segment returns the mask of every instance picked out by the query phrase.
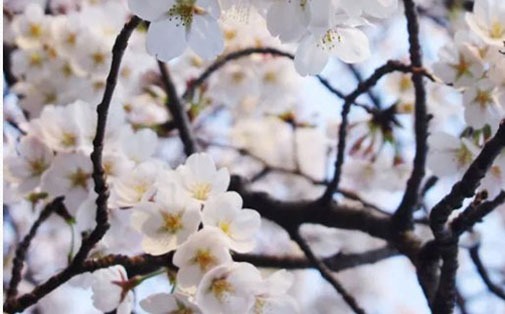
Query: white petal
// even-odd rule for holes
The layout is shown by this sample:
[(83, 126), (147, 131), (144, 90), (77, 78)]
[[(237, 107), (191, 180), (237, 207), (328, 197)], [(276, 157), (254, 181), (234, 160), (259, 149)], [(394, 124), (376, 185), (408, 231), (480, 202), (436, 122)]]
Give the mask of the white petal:
[(196, 15), (193, 19), (191, 26), (191, 29), (188, 34), (188, 43), (192, 50), (202, 58), (208, 60), (214, 58), (224, 50), (224, 41), (222, 32), (216, 20), (211, 16), (206, 14), (204, 15)]
[(307, 35), (301, 42), (296, 52), (294, 60), (295, 67), (298, 73), (303, 76), (308, 75), (312, 75), (320, 73), (324, 68), (328, 61), (328, 54), (318, 47), (315, 37), (312, 35)]
[(345, 62), (350, 63), (354, 63), (363, 61), (368, 58), (371, 54), (370, 50), (369, 43), (367, 36), (360, 30), (352, 28), (343, 28), (338, 30), (338, 34), (340, 35), (341, 41), (335, 45), (335, 52), (337, 56)]
[(128, 5), (131, 11), (136, 15), (145, 20), (150, 21), (154, 21), (158, 19), (166, 13), (171, 7), (174, 1), (160, 0), (128, 0)]
[(147, 51), (152, 55), (162, 61), (167, 62), (179, 56), (183, 53), (187, 46), (185, 34), (185, 28), (181, 26), (177, 26), (175, 21), (171, 21), (167, 19), (162, 20), (151, 23), (148, 30), (146, 42)]

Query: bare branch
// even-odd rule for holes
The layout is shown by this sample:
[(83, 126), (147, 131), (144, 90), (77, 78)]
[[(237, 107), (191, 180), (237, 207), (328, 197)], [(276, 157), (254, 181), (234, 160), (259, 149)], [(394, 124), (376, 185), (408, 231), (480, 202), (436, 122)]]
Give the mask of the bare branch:
[(485, 267), (480, 258), (479, 253), (479, 245), (476, 245), (469, 249), (470, 256), (473, 262), (477, 269), (477, 271), (488, 288), (490, 292), (491, 292), (501, 299), (505, 300), (505, 290), (501, 287), (494, 283), (492, 281)]
[(325, 264), (315, 256), (311, 249), (305, 240), (301, 236), (298, 231), (293, 231), (293, 229), (290, 233), (292, 238), (299, 246), (304, 253), (312, 264), (318, 269), (322, 277), (331, 284), (336, 291), (342, 296), (344, 300), (354, 312), (360, 314), (364, 314), (365, 312), (358, 304), (354, 297), (348, 293), (342, 285), (334, 276)]
[[(419, 191), (425, 172), (426, 157), (428, 150), (427, 140), (428, 132), (428, 118), (426, 104), (426, 92), (422, 74), (418, 73), (412, 73), (412, 80), (415, 91), (415, 131), (416, 151), (413, 163), (413, 170), (408, 180), (405, 192), (401, 202), (394, 215), (394, 219), (395, 229), (399, 234), (407, 230), (412, 230), (414, 225), (413, 218), (413, 213), (418, 203)], [(407, 28), (409, 36), (409, 48), (411, 64), (415, 67), (422, 68), (422, 56), (421, 47), (419, 41), (419, 27), (415, 4), (413, 0), (404, 0), (405, 14), (407, 21)]]
[(191, 123), (182, 103), (180, 101), (166, 65), (162, 62), (158, 60), (158, 64), (162, 78), (163, 85), (167, 95), (167, 107), (177, 128), (184, 147), (184, 151), (187, 156), (191, 155), (197, 151), (197, 145), (191, 130)]

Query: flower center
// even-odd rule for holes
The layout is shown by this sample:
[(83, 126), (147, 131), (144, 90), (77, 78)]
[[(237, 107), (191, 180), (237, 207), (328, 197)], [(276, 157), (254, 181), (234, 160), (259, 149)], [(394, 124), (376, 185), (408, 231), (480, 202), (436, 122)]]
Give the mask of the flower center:
[(502, 38), (505, 34), (505, 29), (502, 24), (496, 21), (494, 22), (493, 22), (489, 31), (489, 33), (490, 37), (494, 39), (498, 39)]
[(29, 62), (30, 66), (35, 67), (41, 67), (43, 64), (43, 58), (41, 54), (35, 51), (36, 52), (32, 52), (29, 57)]
[(211, 184), (207, 183), (198, 183), (197, 185), (196, 183), (192, 190), (193, 196), (194, 198), (198, 200), (203, 201), (207, 200), (209, 194), (211, 190)]
[(219, 227), (226, 235), (230, 236), (231, 233), (230, 228), (230, 223), (226, 221), (222, 221), (219, 223)]
[(479, 90), (478, 89), (477, 94), (474, 100), (476, 102), (482, 107), (480, 108), (484, 108), (489, 104), (493, 102), (492, 97), (490, 91), (486, 90)]
[(70, 174), (68, 178), (71, 182), (71, 186), (74, 188), (80, 187), (84, 189), (87, 189), (87, 181), (90, 177), (90, 174), (87, 173), (80, 168), (78, 168), (75, 172)]
[(76, 135), (72, 133), (69, 133), (65, 132), (62, 134), (61, 143), (64, 147), (71, 147), (76, 145), (77, 139)]
[(461, 146), (456, 153), (456, 158), (457, 162), (460, 167), (463, 167), (468, 164), (472, 162), (473, 158), (471, 151), (464, 145), (461, 145)]
[(331, 50), (335, 48), (337, 44), (341, 43), (342, 42), (342, 38), (338, 33), (337, 31), (333, 29), (328, 29), (321, 39), (317, 45), (319, 47), (323, 50)]
[(167, 14), (170, 20), (175, 19), (177, 22), (176, 26), (183, 26), (189, 28), (193, 20), (194, 15), (202, 15), (206, 12), (204, 9), (196, 5), (197, 0), (176, 0), (175, 4), (168, 10)]
[(95, 66), (99, 65), (104, 64), (106, 59), (106, 55), (104, 53), (97, 51), (92, 54), (91, 57), (93, 61)]
[(409, 76), (407, 75), (402, 75), (399, 83), (399, 87), (401, 92), (404, 92), (408, 91), (412, 89), (412, 82)]
[(193, 262), (199, 265), (200, 269), (204, 272), (205, 272), (210, 269), (210, 267), (216, 264), (216, 262), (215, 258), (211, 253), (209, 249), (199, 249), (196, 253), (195, 258), (194, 256)]
[(459, 63), (457, 64), (451, 65), (452, 67), (456, 72), (456, 79), (460, 79), (462, 76), (467, 75), (470, 73), (469, 70), (470, 66), (469, 62), (465, 59), (464, 55), (460, 54), (459, 57)]
[(221, 301), (225, 296), (226, 294), (234, 292), (233, 291), (232, 285), (225, 279), (227, 278), (219, 278), (213, 280), (210, 287), (210, 290), (214, 295), (217, 299)]
[(35, 38), (39, 38), (42, 34), (42, 27), (41, 25), (36, 23), (33, 23), (29, 25), (29, 27), (28, 32), (30, 37)]
[(43, 160), (39, 159), (32, 161), (29, 162), (29, 164), (32, 175), (33, 176), (39, 176), (46, 170), (48, 166)]
[(162, 230), (166, 232), (168, 232), (174, 234), (179, 231), (183, 227), (182, 220), (182, 215), (181, 213), (173, 214), (161, 211), (160, 213), (163, 219), (164, 225), (162, 226)]

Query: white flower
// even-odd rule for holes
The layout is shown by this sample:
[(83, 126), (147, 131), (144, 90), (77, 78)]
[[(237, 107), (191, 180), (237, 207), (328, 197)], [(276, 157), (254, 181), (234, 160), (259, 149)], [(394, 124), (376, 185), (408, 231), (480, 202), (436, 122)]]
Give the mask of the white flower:
[(209, 200), (205, 205), (202, 215), (202, 220), (205, 227), (211, 226), (219, 229), (229, 240), (231, 249), (241, 253), (249, 252), (254, 248), (255, 244), (254, 236), (260, 226), (261, 221), (260, 216), (257, 211), (249, 209), (242, 209), (243, 202), (241, 196), (235, 192), (226, 192)]
[(398, 4), (398, 0), (340, 0), (339, 5), (345, 10), (348, 15), (355, 17), (359, 17), (363, 15), (369, 15), (378, 18), (385, 18), (392, 14), (397, 8)]
[(228, 263), (217, 267), (207, 273), (202, 279), (198, 287), (196, 295), (196, 302), (211, 313), (221, 313), (225, 314), (230, 313), (247, 313), (254, 303), (255, 299), (252, 292), (261, 282), (261, 276), (258, 270), (253, 265), (246, 263)]
[[(31, 121), (30, 126), (29, 133), (41, 138), (50, 148), (56, 151), (67, 152), (71, 152), (80, 149), (91, 152), (92, 143), (96, 130), (96, 115), (95, 106), (80, 100), (78, 100), (64, 107), (48, 105), (44, 108), (39, 118)], [(108, 143), (114, 140), (118, 132), (118, 127), (124, 121), (123, 116), (118, 113), (112, 107), (113, 117), (108, 121), (105, 141)]]
[(487, 173), (483, 180), (480, 188), (488, 191), (490, 198), (494, 197), (500, 191), (505, 189), (505, 152), (502, 152), (495, 161)]
[(466, 138), (460, 139), (443, 132), (436, 132), (431, 135), (428, 140), (430, 148), (427, 161), (427, 167), (433, 171), (435, 175), (442, 177), (460, 174), (467, 169), (467, 168), (477, 155), (480, 149)]
[(212, 59), (224, 50), (224, 42), (222, 33), (217, 20), (219, 18), (221, 10), (217, 0), (152, 0), (148, 1), (140, 0), (128, 0), (129, 6), (132, 11), (141, 18), (151, 22), (148, 30), (147, 39), (147, 49), (149, 53), (154, 55), (161, 60), (167, 62), (176, 57), (180, 56), (188, 45), (196, 54), (205, 59)]
[(93, 281), (91, 286), (93, 293), (93, 305), (98, 309), (104, 312), (109, 312), (117, 309), (117, 314), (131, 314), (133, 298), (133, 294), (128, 286), (128, 280), (126, 272), (123, 266), (117, 265), (105, 269), (101, 269), (93, 272)]
[(121, 142), (123, 151), (130, 159), (136, 163), (140, 163), (148, 160), (154, 153), (157, 147), (158, 142), (158, 138), (155, 132), (150, 129), (145, 128), (134, 132), (130, 129), (124, 129), (121, 135)]
[(189, 196), (201, 202), (203, 202), (216, 195), (223, 193), (227, 190), (230, 180), (230, 176), (228, 170), (224, 168), (217, 170), (214, 161), (208, 154), (202, 153), (195, 153), (186, 160), (185, 164), (178, 167), (176, 171), (179, 177), (178, 182), (183, 190), (187, 192)]
[(142, 247), (146, 253), (154, 255), (160, 255), (176, 249), (180, 245), (192, 234), (196, 232), (201, 221), (199, 204), (193, 200), (187, 198), (172, 185), (167, 190), (157, 191), (154, 202), (147, 202), (139, 204), (133, 209), (132, 220), (132, 224), (137, 230), (143, 234)]
[(185, 314), (198, 314), (202, 313), (198, 306), (189, 300), (187, 296), (179, 293), (168, 294), (166, 293), (159, 293), (150, 296), (140, 302), (141, 308), (147, 312), (153, 314), (164, 314), (169, 313), (178, 314), (176, 313)]
[(297, 302), (294, 298), (287, 294), (288, 289), (293, 285), (293, 275), (285, 270), (278, 270), (266, 279), (262, 280), (261, 284), (259, 284), (254, 292), (255, 298), (254, 306), (250, 309), (248, 313), (253, 314), (292, 314), (300, 312)]
[(496, 130), (500, 120), (505, 116), (505, 103), (500, 103), (498, 100), (498, 91), (493, 83), (487, 79), (482, 79), (465, 90), (463, 94), (463, 102), (465, 109), (465, 120), (469, 126), (478, 129), (482, 129), (487, 123), (491, 126), (493, 130)]
[(228, 242), (224, 236), (220, 232), (213, 228), (205, 228), (190, 236), (187, 241), (178, 248), (173, 257), (173, 262), (179, 269), (177, 275), (177, 284), (183, 288), (189, 288), (198, 284), (205, 273), (217, 266), (232, 261), (229, 251)]
[(35, 137), (28, 136), (22, 138), (17, 148), (18, 155), (7, 157), (4, 161), (10, 175), (11, 175), (21, 182), (17, 189), (22, 193), (29, 192), (36, 188), (40, 183), (41, 177), (45, 171), (49, 168), (53, 159), (53, 152), (43, 143)]
[(505, 2), (501, 0), (476, 0), (473, 9), (473, 13), (467, 13), (466, 20), (470, 28), (482, 39), (487, 43), (493, 45), (502, 46), (505, 39)]
[(272, 1), (273, 3), (269, 8), (266, 17), (267, 25), (268, 29), (273, 36), (279, 36), (279, 39), (284, 42), (296, 41), (303, 35), (307, 28), (310, 20), (310, 4), (305, 0), (282, 0), (280, 1)]
[(16, 44), (23, 49), (41, 46), (43, 42), (48, 40), (50, 35), (50, 27), (49, 20), (40, 5), (35, 3), (31, 3), (25, 7), (24, 13), (16, 17), (13, 22), (13, 32), (16, 39)]
[(163, 166), (161, 162), (147, 161), (136, 166), (132, 171), (125, 173), (115, 181), (111, 196), (111, 203), (112, 203), (119, 207), (126, 207), (133, 206), (152, 197), (155, 191), (155, 183), (158, 177), (162, 174), (166, 174), (163, 170)]
[(319, 31), (305, 35), (301, 40), (295, 55), (294, 61), (297, 72), (302, 75), (312, 75), (320, 73), (325, 67), (328, 61), (330, 56), (336, 56), (346, 63), (355, 63), (363, 61), (369, 57), (371, 53), (367, 36), (359, 29), (347, 27), (334, 27), (321, 32)]
[(434, 64), (433, 67), (435, 74), (441, 78), (444, 82), (453, 84), (457, 87), (464, 87), (472, 85), (473, 83), (481, 78), (484, 72), (484, 67), (477, 50), (473, 47), (465, 43), (459, 44), (449, 44), (440, 49), (439, 56), (440, 61)]
[(92, 188), (91, 180), (92, 168), (92, 163), (88, 156), (81, 153), (60, 153), (55, 157), (51, 166), (44, 174), (41, 181), (41, 187), (42, 191), (46, 192), (52, 197), (65, 196), (64, 202), (70, 211), (75, 212), (79, 206), (88, 196)]

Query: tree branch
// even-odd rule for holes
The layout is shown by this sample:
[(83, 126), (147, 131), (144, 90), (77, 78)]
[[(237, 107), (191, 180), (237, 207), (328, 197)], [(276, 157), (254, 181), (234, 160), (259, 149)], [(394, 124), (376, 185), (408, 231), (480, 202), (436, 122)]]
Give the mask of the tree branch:
[[(428, 118), (426, 104), (426, 92), (423, 80), (423, 75), (419, 73), (412, 73), (412, 81), (415, 91), (415, 131), (416, 151), (413, 163), (413, 170), (408, 180), (405, 192), (401, 202), (394, 215), (393, 221), (396, 232), (400, 234), (408, 230), (412, 230), (414, 225), (413, 218), (413, 213), (418, 203), (419, 191), (425, 172), (426, 157), (428, 150), (427, 140), (428, 132)], [(413, 67), (422, 68), (422, 56), (421, 47), (419, 41), (419, 27), (415, 3), (411, 0), (404, 0), (405, 14), (407, 21), (407, 28), (409, 36), (409, 50), (411, 63)]]
[(184, 151), (187, 156), (191, 155), (197, 151), (197, 145), (191, 130), (191, 124), (188, 116), (183, 106), (178, 97), (177, 92), (166, 66), (162, 61), (158, 61), (158, 64), (160, 71), (164, 88), (167, 94), (167, 107), (178, 130), (182, 142), (184, 146)]
[(473, 262), (477, 269), (477, 271), (488, 288), (490, 292), (491, 292), (501, 299), (505, 300), (505, 290), (501, 287), (494, 283), (492, 281), (484, 265), (481, 260), (478, 252), (479, 248), (479, 245), (476, 245), (469, 249), (470, 256)]
[(335, 168), (333, 178), (321, 198), (321, 202), (328, 202), (332, 200), (333, 195), (338, 188), (341, 175), (341, 170), (344, 162), (348, 121), (348, 117), (350, 110), (351, 104), (355, 102), (358, 97), (369, 90), (372, 87), (384, 76), (392, 72), (398, 71), (403, 72), (414, 72), (412, 73), (425, 72), (419, 67), (411, 67), (400, 62), (391, 60), (382, 66), (376, 69), (370, 77), (358, 84), (357, 88), (351, 93), (345, 97), (345, 101), (342, 109), (341, 116), (342, 120), (339, 128), (337, 152), (337, 157), (335, 163)]
[(470, 205), (468, 208), (452, 221), (451, 226), (452, 232), (455, 236), (459, 236), (466, 231), (470, 230), (474, 225), (482, 220), (482, 219), (496, 208), (505, 202), (505, 191), (502, 190), (493, 200), (484, 202), (474, 207)]
[(290, 234), (293, 240), (297, 243), (314, 267), (318, 269), (322, 277), (331, 284), (336, 291), (342, 296), (344, 300), (354, 312), (360, 314), (364, 314), (365, 312), (358, 304), (354, 297), (347, 292), (340, 282), (336, 279), (328, 268), (325, 263), (324, 263), (316, 257), (307, 243), (301, 236), (298, 230), (291, 230)]
[(447, 237), (447, 231), (445, 228), (445, 224), (452, 211), (460, 207), (464, 199), (473, 196), (482, 179), (486, 174), (488, 170), (492, 165), (495, 159), (500, 153), (505, 144), (505, 120), (502, 120), (496, 134), (484, 146), (482, 150), (477, 157), (472, 163), (463, 176), (461, 180), (454, 184), (451, 190), (432, 210), (430, 216), (430, 226), (436, 238), (440, 238)]
[(18, 245), (15, 254), (13, 261), (13, 265), (11, 279), (7, 291), (6, 295), (8, 300), (16, 297), (17, 293), (17, 288), (22, 278), (22, 271), (25, 258), (31, 242), (35, 236), (39, 227), (50, 215), (54, 211), (57, 206), (62, 206), (63, 197), (59, 197), (48, 203), (40, 213), (39, 216), (30, 228), (29, 232)]

